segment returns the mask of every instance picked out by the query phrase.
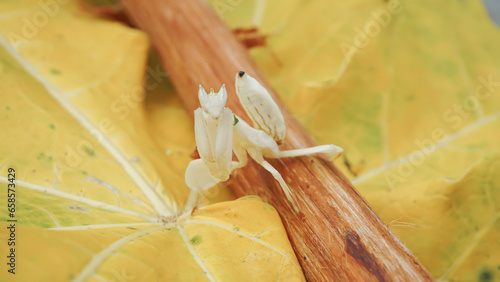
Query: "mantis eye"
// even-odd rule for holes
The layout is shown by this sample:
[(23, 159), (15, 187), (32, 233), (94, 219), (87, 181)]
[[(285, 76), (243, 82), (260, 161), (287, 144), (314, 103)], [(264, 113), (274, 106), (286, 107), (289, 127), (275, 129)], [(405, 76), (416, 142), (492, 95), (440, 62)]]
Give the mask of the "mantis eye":
[(212, 88), (208, 94), (203, 87), (199, 84), (199, 91), (198, 95), (201, 107), (207, 113), (214, 118), (219, 118), (223, 111), (227, 98), (227, 93), (224, 84), (221, 88), (218, 93), (215, 93)]
[(284, 118), (278, 106), (272, 98), (268, 91), (254, 78), (242, 71), (241, 71), (236, 74), (236, 92), (243, 107), (253, 122), (255, 128), (261, 129), (275, 140), (279, 144), (283, 143), (285, 137), (286, 129)]

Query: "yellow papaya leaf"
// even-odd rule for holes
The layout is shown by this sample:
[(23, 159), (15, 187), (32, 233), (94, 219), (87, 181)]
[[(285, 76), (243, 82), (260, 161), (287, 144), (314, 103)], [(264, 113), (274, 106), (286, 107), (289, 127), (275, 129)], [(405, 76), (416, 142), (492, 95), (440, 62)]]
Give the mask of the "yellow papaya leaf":
[[(12, 276), (20, 281), (33, 280), (36, 273), (36, 280), (77, 281), (99, 281), (103, 280), (132, 281), (222, 281), (238, 277), (242, 281), (252, 281), (259, 279), (282, 281), (304, 281), (301, 268), (286, 237), (286, 232), (275, 209), (262, 201), (257, 197), (248, 197), (237, 200), (205, 206), (195, 211), (193, 215), (187, 214), (167, 224), (150, 223), (102, 223), (102, 219), (117, 222), (115, 213), (99, 214), (102, 218), (98, 224), (41, 229), (23, 225), (16, 227), (18, 250), (15, 254), (20, 262), (15, 276), (3, 270), (0, 274), (0, 279), (5, 280)], [(46, 213), (52, 216), (54, 223), (66, 216), (56, 213), (61, 207), (44, 200), (39, 206), (24, 207), (25, 212), (47, 207)], [(82, 205), (80, 211), (90, 216), (90, 208)], [(4, 244), (9, 234), (2, 231), (0, 239)], [(7, 264), (10, 259), (2, 254), (2, 263)], [(1, 226), (2, 230), (7, 229), (8, 225), (3, 220)], [(55, 201), (65, 201), (56, 197)], [(97, 215), (97, 211), (93, 211), (93, 216)]]
[[(25, 130), (18, 130), (3, 141), (4, 157), (13, 160), (9, 163), (25, 175), (27, 181), (44, 186), (57, 187), (64, 181), (63, 189), (106, 201), (115, 201), (117, 186), (131, 206), (137, 206), (133, 201), (140, 201), (145, 208), (162, 215), (172, 215), (182, 206), (186, 196), (186, 189), (173, 181), (168, 185), (175, 185), (176, 189), (165, 187), (169, 169), (161, 159), (163, 152), (159, 152), (152, 143), (145, 128), (146, 124), (141, 102), (143, 98), (142, 74), (147, 53), (148, 43), (143, 33), (129, 30), (118, 24), (73, 16), (74, 10), (67, 4), (42, 27), (35, 31), (29, 42), (19, 44), (6, 38), (17, 36), (27, 36), (23, 19), (37, 19), (36, 12), (43, 11), (35, 0), (25, 3), (19, 3), (20, 7), (33, 7), (24, 13), (11, 13), (1, 19), (2, 23), (0, 29), (5, 82), (1, 87), (5, 97), (2, 102), (10, 108), (6, 122), (14, 123)], [(38, 157), (46, 159), (46, 163), (34, 171), (31, 161)], [(80, 188), (82, 182), (95, 182), (94, 189), (84, 190)], [(32, 138), (21, 138), (13, 134), (26, 135)], [(90, 54), (83, 56), (76, 54)]]
[(235, 197), (227, 187), (219, 185), (204, 193), (204, 205), (192, 213), (185, 208), (190, 192), (184, 181), (184, 171), (195, 148), (192, 122), (178, 100), (157, 60), (153, 59), (147, 64), (149, 42), (144, 33), (115, 22), (99, 19), (87, 14), (75, 1), (59, 1), (17, 0), (0, 2), (0, 120), (2, 144), (0, 148), (0, 197), (13, 206), (0, 209), (1, 281), (13, 280), (96, 281), (108, 280), (181, 281), (225, 280), (236, 277), (248, 280), (264, 277), (283, 281), (293, 279), (303, 281), (304, 277), (277, 212), (258, 198), (248, 198), (215, 204)]
[(499, 208), (500, 192), (497, 188), (500, 184), (500, 159), (498, 154), (490, 157), (486, 157), (475, 164), (458, 179), (451, 179), (439, 178), (414, 184), (404, 189), (395, 189), (390, 193), (379, 191), (372, 192), (372, 197), (375, 201), (381, 217), (393, 220), (388, 224), (405, 242), (427, 267), (429, 271), (440, 274), (439, 279), (457, 281), (476, 281), (488, 276), (496, 277), (500, 260), (500, 242), (499, 238), (500, 218)]
[[(83, 197), (77, 195), (49, 189), (21, 181), (13, 181), (16, 185), (15, 194), (16, 202), (19, 207), (14, 214), (17, 218), (22, 219), (22, 225), (43, 228), (51, 228), (84, 225), (106, 224), (113, 223), (117, 224), (134, 222), (136, 223), (153, 222), (157, 221), (156, 217), (150, 216), (120, 207), (116, 205), (108, 204)], [(8, 183), (1, 183), (0, 194), (5, 200), (12, 191), (8, 192)], [(0, 214), (1, 218), (7, 220), (10, 214), (7, 209), (1, 209)]]
[(481, 1), (404, 1), (400, 0), (382, 1), (291, 1), (254, 1), (240, 5), (254, 8), (244, 11), (239, 5), (221, 16), (235, 29), (256, 26), (260, 32), (268, 36), (266, 45), (251, 49), (252, 54), (288, 107), (321, 144), (333, 143), (346, 149), (336, 163), (403, 242), (409, 247), (436, 278), (458, 281), (489, 280), (500, 277), (499, 246), (497, 191), (500, 174), (496, 169), (500, 144), (500, 29), (490, 19)]

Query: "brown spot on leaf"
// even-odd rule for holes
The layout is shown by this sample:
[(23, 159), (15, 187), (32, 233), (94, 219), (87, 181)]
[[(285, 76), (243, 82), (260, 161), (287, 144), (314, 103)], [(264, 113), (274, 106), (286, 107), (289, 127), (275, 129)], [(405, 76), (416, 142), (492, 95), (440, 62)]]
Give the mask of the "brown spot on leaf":
[(65, 207), (65, 208), (73, 210), (82, 211), (88, 211), (89, 209), (78, 206), (69, 206)]
[(175, 216), (170, 216), (168, 217), (164, 216), (160, 216), (158, 219), (158, 221), (164, 224), (166, 224), (170, 223), (175, 222), (175, 220), (178, 218)]

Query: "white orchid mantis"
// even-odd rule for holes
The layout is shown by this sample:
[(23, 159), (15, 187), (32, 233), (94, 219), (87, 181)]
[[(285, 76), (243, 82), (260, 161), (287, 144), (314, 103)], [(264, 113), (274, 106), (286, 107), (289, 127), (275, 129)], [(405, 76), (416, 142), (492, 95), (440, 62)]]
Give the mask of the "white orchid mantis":
[[(246, 166), (248, 159), (247, 154), (273, 175), (280, 185), (286, 196), (297, 212), (299, 210), (293, 199), (291, 191), (279, 172), (263, 158), (277, 158), (301, 156), (317, 153), (325, 153), (330, 157), (343, 151), (340, 147), (333, 145), (326, 145), (294, 150), (280, 151), (278, 145), (284, 141), (286, 130), (284, 118), (279, 108), (265, 88), (249, 75), (241, 71), (236, 76), (236, 91), (241, 103), (254, 124), (254, 128), (232, 113), (225, 105), (227, 95), (224, 85), (217, 94), (212, 89), (208, 95), (200, 85), (199, 96), (201, 107), (195, 110), (195, 137), (200, 158), (190, 162), (186, 170), (185, 179), (187, 185), (194, 192), (200, 193), (229, 178), (230, 173), (234, 170)], [(233, 150), (238, 161), (232, 161), (232, 155)]]
[(224, 84), (221, 88), (218, 93), (214, 93), (213, 88), (208, 95), (200, 84), (199, 91), (199, 97), (201, 108), (196, 109), (194, 113), (195, 121), (195, 138), (200, 158), (190, 162), (186, 170), (185, 181), (190, 189), (200, 192), (209, 188), (220, 182), (228, 179), (230, 174), (233, 169), (232, 154), (233, 132), (233, 125), (234, 119), (231, 110), (225, 107), (227, 95)]

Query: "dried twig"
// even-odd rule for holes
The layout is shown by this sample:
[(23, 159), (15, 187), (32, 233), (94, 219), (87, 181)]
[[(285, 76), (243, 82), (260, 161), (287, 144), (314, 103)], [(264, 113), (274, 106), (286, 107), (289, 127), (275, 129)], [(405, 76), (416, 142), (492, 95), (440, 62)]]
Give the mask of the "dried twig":
[[(286, 199), (277, 182), (259, 166), (252, 162), (248, 166), (233, 173), (229, 184), (239, 196), (256, 194), (277, 208), (307, 279), (313, 281), (337, 281), (342, 280), (359, 281), (374, 280), (385, 281), (389, 280), (410, 281), (433, 280), (411, 253), (395, 236), (333, 164), (320, 156), (268, 160), (280, 172), (292, 190), (301, 212), (297, 214)], [(150, 35), (153, 44), (161, 56), (163, 64), (190, 114), (199, 106), (197, 97), (198, 85), (217, 88), (225, 82), (229, 95), (227, 106), (240, 116), (249, 121), (236, 96), (233, 83), (236, 71), (243, 70), (255, 77), (273, 93), (246, 50), (204, 0), (122, 0), (125, 9), (134, 22)], [(291, 116), (277, 96), (272, 95), (282, 109), (287, 123), (286, 143), (281, 148), (286, 149), (308, 147), (317, 145), (300, 124)]]

